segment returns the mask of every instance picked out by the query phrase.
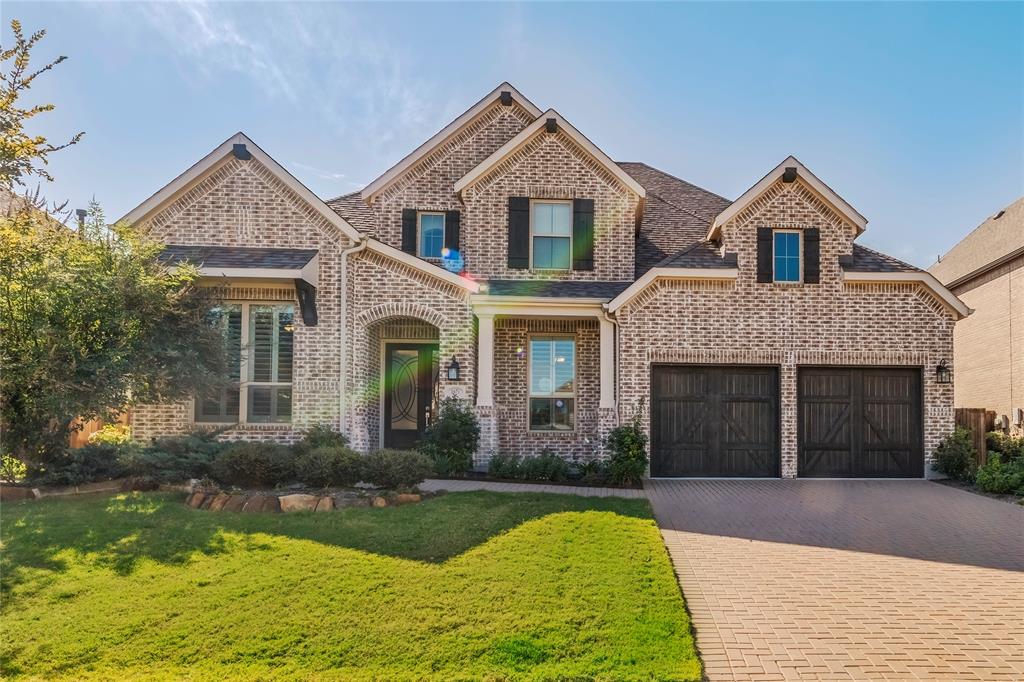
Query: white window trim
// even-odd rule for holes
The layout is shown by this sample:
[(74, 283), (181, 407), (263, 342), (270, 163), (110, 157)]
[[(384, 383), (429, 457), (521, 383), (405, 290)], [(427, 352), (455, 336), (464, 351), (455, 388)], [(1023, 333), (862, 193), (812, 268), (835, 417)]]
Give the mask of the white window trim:
[[(578, 342), (576, 336), (572, 334), (550, 334), (539, 333), (535, 334), (528, 334), (526, 352), (527, 356), (526, 373), (527, 388), (526, 409), (527, 432), (535, 434), (574, 434), (576, 430), (576, 413), (577, 399), (576, 388), (578, 384)], [(535, 394), (532, 389), (532, 344), (533, 340), (571, 340), (573, 344), (573, 388), (573, 392), (557, 391), (541, 394)], [(536, 429), (532, 427), (530, 419), (530, 404), (532, 398), (568, 398), (573, 400), (573, 427), (569, 429)]]
[[(248, 407), (248, 386), (292, 386), (292, 408), (295, 404), (294, 383), (295, 360), (294, 345), (295, 338), (293, 335), (293, 382), (258, 382), (249, 380), (249, 371), (250, 333), (250, 306), (292, 306), (294, 330), (298, 330), (297, 304), (293, 302), (279, 301), (228, 300), (224, 301), (224, 305), (238, 305), (241, 309), (239, 388), (239, 412), (238, 421), (232, 422), (200, 421), (196, 419), (196, 409), (194, 404), (192, 412), (192, 424), (215, 427), (239, 425), (240, 426), (256, 425), (267, 427), (292, 425), (294, 420), (282, 421), (257, 421), (251, 422), (247, 419)], [(192, 401), (199, 400), (197, 395)]]
[[(429, 261), (436, 261), (440, 262), (443, 258), (443, 251), (445, 243), (446, 233), (447, 228), (445, 211), (417, 211), (417, 228), (416, 232), (417, 246), (416, 248), (418, 256)], [(441, 217), (442, 223), (441, 255), (437, 256), (426, 256), (421, 253), (422, 242), (421, 225), (421, 218), (425, 215), (437, 215)]]
[[(803, 273), (804, 269), (803, 256), (803, 231), (796, 229), (773, 229), (772, 234), (772, 282), (783, 285), (797, 285), (803, 283)], [(779, 280), (776, 276), (776, 259), (775, 248), (776, 244), (775, 237), (776, 234), (796, 234), (798, 238), (797, 256), (798, 260), (798, 276), (797, 280)]]
[[(573, 238), (572, 234), (573, 230), (573, 204), (572, 200), (546, 199), (530, 199), (529, 220), (530, 229), (529, 240), (529, 259), (531, 271), (546, 272), (571, 272), (573, 261)], [(570, 209), (569, 252), (569, 262), (567, 268), (539, 268), (534, 266), (534, 223), (533, 219), (534, 213), (533, 209), (535, 204), (559, 204), (568, 205)], [(535, 235), (541, 237), (550, 237), (553, 235)]]

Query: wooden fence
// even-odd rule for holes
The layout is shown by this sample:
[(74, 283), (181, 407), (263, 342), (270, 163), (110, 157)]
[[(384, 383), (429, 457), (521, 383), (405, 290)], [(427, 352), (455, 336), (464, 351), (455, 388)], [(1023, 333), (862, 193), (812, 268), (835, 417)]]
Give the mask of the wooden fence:
[(955, 425), (968, 429), (971, 433), (974, 446), (977, 452), (977, 461), (979, 465), (987, 464), (987, 455), (986, 434), (994, 429), (995, 412), (980, 408), (955, 408)]
[[(80, 448), (87, 444), (90, 436), (101, 429), (105, 425), (102, 420), (97, 419), (86, 422), (82, 422), (76, 419), (75, 425), (81, 424), (81, 428), (76, 430), (72, 430), (69, 435), (69, 446), (72, 448)], [(121, 413), (114, 423), (126, 425), (130, 424), (130, 413)]]

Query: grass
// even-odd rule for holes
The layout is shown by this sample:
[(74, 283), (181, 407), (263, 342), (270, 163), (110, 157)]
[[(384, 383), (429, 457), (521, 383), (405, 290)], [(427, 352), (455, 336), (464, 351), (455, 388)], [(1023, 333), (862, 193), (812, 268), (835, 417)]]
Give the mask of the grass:
[(447, 495), (416, 505), (382, 509), (352, 509), (326, 514), (248, 515), (186, 509), (180, 495), (155, 494), (47, 500), (3, 506), (0, 678), (91, 679), (542, 680), (698, 680), (701, 671), (682, 598), (646, 500), (474, 492)]

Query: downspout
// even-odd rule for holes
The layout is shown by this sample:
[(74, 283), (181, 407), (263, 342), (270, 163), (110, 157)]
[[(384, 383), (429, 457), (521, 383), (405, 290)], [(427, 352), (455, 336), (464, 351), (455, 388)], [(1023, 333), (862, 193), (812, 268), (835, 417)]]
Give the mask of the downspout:
[(339, 410), (339, 429), (351, 439), (351, 429), (346, 430), (346, 424), (348, 417), (346, 410), (346, 390), (347, 338), (348, 287), (347, 274), (348, 256), (360, 253), (369, 246), (369, 237), (364, 235), (355, 245), (341, 252), (341, 276), (340, 327), (340, 347), (339, 392), (338, 400)]
[(602, 315), (605, 320), (612, 324), (614, 331), (613, 351), (614, 373), (614, 405), (616, 425), (618, 425), (619, 414), (620, 382), (620, 369), (619, 355), (620, 341), (620, 328), (615, 317), (608, 312), (607, 303), (602, 305)]

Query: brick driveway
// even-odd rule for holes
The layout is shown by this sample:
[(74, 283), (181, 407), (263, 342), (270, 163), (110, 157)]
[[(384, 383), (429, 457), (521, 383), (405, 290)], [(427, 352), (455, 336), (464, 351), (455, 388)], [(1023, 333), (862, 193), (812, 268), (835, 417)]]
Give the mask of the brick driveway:
[(689, 481), (649, 481), (646, 488), (692, 613), (709, 680), (870, 680), (1024, 680), (1024, 508), (925, 481)]

